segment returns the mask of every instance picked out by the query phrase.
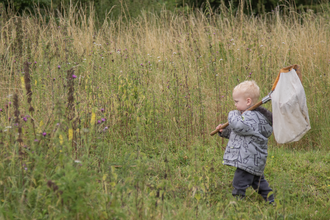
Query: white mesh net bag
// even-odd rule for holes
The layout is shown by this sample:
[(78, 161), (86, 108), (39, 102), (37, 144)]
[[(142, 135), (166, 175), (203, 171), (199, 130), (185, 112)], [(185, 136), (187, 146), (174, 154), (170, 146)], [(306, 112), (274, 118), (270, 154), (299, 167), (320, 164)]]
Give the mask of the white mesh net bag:
[(310, 124), (307, 105), (306, 100), (305, 92), (301, 82), (294, 68), (293, 68), (288, 72), (281, 72), (276, 87), (271, 96), (272, 103), (273, 123), (273, 128), (275, 139), (279, 144), (288, 143), (292, 142), (299, 141), (307, 131), (311, 129)]

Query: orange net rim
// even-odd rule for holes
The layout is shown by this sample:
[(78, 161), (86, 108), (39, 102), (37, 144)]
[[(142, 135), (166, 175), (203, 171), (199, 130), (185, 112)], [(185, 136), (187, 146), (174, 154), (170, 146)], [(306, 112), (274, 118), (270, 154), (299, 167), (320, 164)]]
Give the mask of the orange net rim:
[(281, 69), (280, 70), (274, 83), (271, 91), (274, 91), (279, 80), (280, 76), (281, 73), (285, 73), (289, 72), (293, 69), (295, 69), (296, 72), (301, 82), (302, 82), (302, 76), (300, 68), (300, 66), (296, 64), (292, 65), (287, 67), (285, 67)]

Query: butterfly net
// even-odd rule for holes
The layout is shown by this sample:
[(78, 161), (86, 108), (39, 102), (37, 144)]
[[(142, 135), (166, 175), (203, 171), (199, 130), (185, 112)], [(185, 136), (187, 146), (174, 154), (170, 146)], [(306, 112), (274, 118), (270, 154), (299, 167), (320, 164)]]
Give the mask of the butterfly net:
[(279, 144), (294, 142), (300, 140), (307, 131), (311, 129), (310, 124), (307, 105), (305, 92), (302, 84), (294, 68), (291, 67), (289, 71), (280, 71), (278, 81), (276, 87), (273, 92), (271, 96), (272, 103), (273, 123), (273, 128), (275, 139)]

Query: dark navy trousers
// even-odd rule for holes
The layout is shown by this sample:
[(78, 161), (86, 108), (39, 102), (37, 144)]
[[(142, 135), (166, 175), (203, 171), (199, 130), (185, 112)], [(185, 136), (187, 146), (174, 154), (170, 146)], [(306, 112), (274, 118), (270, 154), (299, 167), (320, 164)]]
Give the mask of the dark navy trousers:
[(234, 196), (245, 197), (245, 193), (247, 188), (250, 186), (252, 186), (254, 190), (260, 194), (263, 198), (266, 201), (273, 202), (274, 200), (274, 196), (273, 194), (268, 196), (269, 193), (273, 191), (269, 186), (268, 182), (265, 179), (263, 175), (261, 176), (257, 176), (247, 172), (239, 168), (237, 168), (234, 175), (233, 184), (234, 190), (232, 191), (232, 195)]

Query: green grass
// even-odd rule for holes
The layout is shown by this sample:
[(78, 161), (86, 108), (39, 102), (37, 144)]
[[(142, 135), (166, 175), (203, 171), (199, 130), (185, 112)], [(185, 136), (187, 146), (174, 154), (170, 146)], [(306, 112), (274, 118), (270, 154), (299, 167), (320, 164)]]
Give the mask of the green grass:
[[(25, 14), (21, 18), (10, 15), (1, 17), (0, 110), (0, 218), (7, 219), (234, 219), (329, 219), (330, 174), (328, 93), (329, 81), (329, 17), (327, 13), (281, 14), (272, 13), (257, 18), (231, 14), (224, 9), (220, 15), (206, 15), (199, 12), (181, 15), (165, 11), (157, 15), (145, 12), (134, 21), (124, 22), (124, 17), (104, 23), (103, 28), (95, 29), (93, 13), (88, 17), (82, 8), (63, 17), (56, 17), (50, 12), (47, 20)], [(237, 201), (231, 196), (234, 168), (222, 166), (222, 161), (226, 140), (208, 135), (218, 124), (226, 121), (228, 112), (234, 108), (231, 93), (235, 85), (246, 79), (253, 79), (260, 85), (262, 96), (267, 95), (280, 68), (297, 63), (301, 66), (312, 128), (300, 141), (292, 144), (277, 145), (272, 136), (269, 141), (269, 155), (265, 172), (266, 178), (275, 192), (276, 206), (268, 205), (250, 188), (244, 201)], [(27, 78), (31, 80), (30, 84), (32, 95), (27, 95), (28, 83)]]
[[(122, 147), (116, 151), (112, 151), (113, 145), (107, 146), (106, 155), (114, 154), (105, 158), (101, 153), (81, 158), (81, 163), (76, 163), (70, 157), (66, 157), (64, 152), (58, 153), (48, 151), (47, 155), (30, 154), (27, 158), (15, 163), (17, 167), (12, 167), (13, 159), (21, 160), (16, 156), (3, 161), (1, 165), (1, 192), (2, 196), (1, 205), (2, 218), (38, 219), (47, 218), (113, 218), (126, 218), (205, 219), (271, 219), (275, 218), (296, 219), (327, 219), (328, 214), (330, 186), (329, 177), (329, 162), (330, 154), (322, 150), (300, 151), (269, 146), (269, 157), (265, 172), (266, 178), (273, 189), (276, 197), (276, 206), (266, 204), (259, 195), (249, 188), (246, 199), (242, 201), (235, 200), (231, 195), (234, 168), (223, 166), (221, 160), (224, 151), (213, 146), (204, 146), (200, 144), (196, 144), (194, 149), (181, 150), (177, 152), (172, 152), (165, 148), (157, 147), (154, 154), (147, 154), (141, 151), (139, 158), (127, 148)], [(53, 185), (49, 185), (49, 179), (59, 188), (54, 192)], [(105, 159), (99, 167), (97, 159)], [(22, 171), (24, 163), (28, 169)], [(54, 156), (53, 160), (46, 158)]]

